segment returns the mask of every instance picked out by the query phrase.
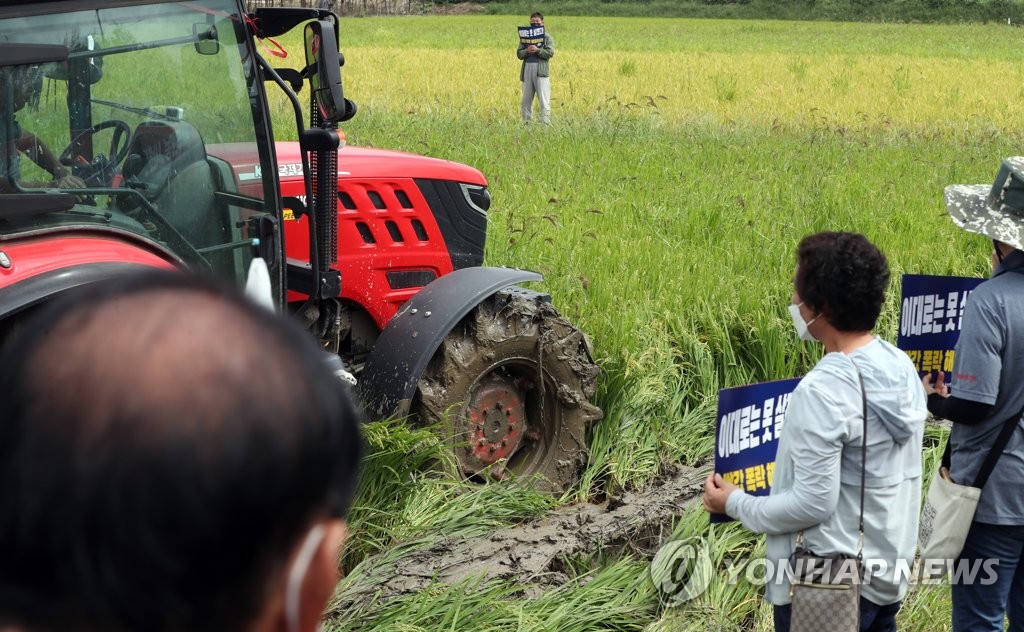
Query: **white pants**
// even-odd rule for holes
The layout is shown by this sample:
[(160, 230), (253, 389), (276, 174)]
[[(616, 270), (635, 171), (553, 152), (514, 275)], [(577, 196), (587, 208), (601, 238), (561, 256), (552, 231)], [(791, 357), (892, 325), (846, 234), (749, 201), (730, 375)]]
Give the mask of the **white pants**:
[(549, 77), (537, 77), (537, 63), (525, 63), (524, 68), (524, 75), (522, 89), (521, 111), (523, 120), (527, 122), (532, 121), (532, 107), (535, 94), (539, 103), (539, 121), (547, 125), (550, 121), (550, 84)]

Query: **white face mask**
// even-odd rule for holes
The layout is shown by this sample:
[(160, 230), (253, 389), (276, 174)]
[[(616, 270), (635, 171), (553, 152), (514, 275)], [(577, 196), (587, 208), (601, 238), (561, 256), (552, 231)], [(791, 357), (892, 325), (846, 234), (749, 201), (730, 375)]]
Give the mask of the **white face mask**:
[(308, 533), (289, 572), (285, 597), (285, 611), (286, 623), (288, 632), (300, 632), (301, 618), (301, 601), (302, 587), (313, 559), (325, 535), (325, 527), (321, 524), (316, 524)]
[(790, 314), (799, 339), (806, 341), (812, 341), (817, 340), (809, 330), (809, 325), (816, 321), (821, 315), (815, 316), (810, 322), (805, 322), (801, 314), (799, 309), (803, 302), (799, 304), (789, 304), (788, 309)]

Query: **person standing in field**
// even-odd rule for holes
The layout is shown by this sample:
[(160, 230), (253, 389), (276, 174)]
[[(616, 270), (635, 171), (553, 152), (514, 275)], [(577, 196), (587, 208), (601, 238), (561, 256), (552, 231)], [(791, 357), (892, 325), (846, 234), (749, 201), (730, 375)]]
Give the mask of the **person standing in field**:
[(945, 192), (948, 213), (959, 228), (991, 239), (993, 244), (993, 275), (972, 292), (964, 310), (961, 331), (956, 347), (951, 385), (947, 388), (941, 371), (934, 382), (929, 374), (923, 381), (931, 413), (952, 421), (950, 462), (944, 462), (953, 481), (970, 486), (1005, 425), (1018, 421), (982, 492), (959, 562), (968, 569), (992, 559), (999, 562), (991, 567), (996, 581), (954, 581), (952, 588), (953, 632), (1003, 631), (1004, 617), (1008, 617), (1010, 632), (1024, 632), (1024, 492), (1020, 491), (1024, 475), (1024, 425), (1020, 422), (1024, 399), (1020, 378), (1024, 357), (1024, 157), (1006, 158), (993, 185), (950, 185)]
[[(550, 92), (549, 61), (555, 54), (553, 37), (545, 29), (542, 45), (525, 44), (521, 42), (517, 50), (517, 57), (523, 62), (521, 68), (522, 93), (521, 108), (522, 117), (524, 122), (532, 121), (533, 102), (535, 95), (539, 105), (539, 121), (543, 124), (550, 124)], [(544, 27), (544, 16), (539, 12), (534, 12), (530, 17), (530, 24), (534, 27)]]
[[(705, 482), (704, 506), (709, 512), (729, 515), (754, 532), (766, 534), (766, 599), (774, 605), (775, 631), (789, 632), (792, 613), (787, 565), (802, 532), (803, 546), (818, 555), (858, 554), (859, 518), (863, 501), (863, 558), (870, 575), (860, 589), (860, 632), (896, 632), (895, 618), (908, 588), (908, 577), (896, 568), (908, 568), (915, 555), (922, 480), (921, 450), (927, 406), (915, 367), (905, 353), (872, 333), (882, 308), (890, 275), (886, 257), (861, 234), (828, 232), (806, 236), (798, 245), (792, 302), (787, 306), (799, 339), (820, 342), (826, 353), (793, 391), (785, 416), (785, 429), (779, 439), (773, 485), (769, 496), (751, 496), (713, 472)], [(862, 489), (862, 462), (866, 474)]]

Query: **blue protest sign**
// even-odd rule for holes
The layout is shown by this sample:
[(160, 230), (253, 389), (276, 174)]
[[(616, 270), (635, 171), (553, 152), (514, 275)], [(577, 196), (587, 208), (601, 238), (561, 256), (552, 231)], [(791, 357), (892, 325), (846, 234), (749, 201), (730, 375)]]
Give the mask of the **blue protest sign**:
[(960, 332), (964, 308), (970, 294), (984, 279), (961, 277), (903, 274), (901, 285), (901, 305), (897, 347), (906, 352), (921, 375), (935, 371), (944, 371), (947, 382), (951, 380), (955, 348)]
[[(719, 390), (715, 450), (715, 471), (721, 474), (724, 479), (736, 485), (749, 494), (761, 496), (769, 494), (773, 480), (777, 446), (784, 424), (784, 418), (790, 396), (801, 379), (794, 378)], [(727, 516), (713, 513), (711, 517), (712, 522), (723, 522), (731, 519)]]
[(518, 32), (521, 44), (541, 46), (543, 44), (545, 31), (543, 26), (518, 26)]

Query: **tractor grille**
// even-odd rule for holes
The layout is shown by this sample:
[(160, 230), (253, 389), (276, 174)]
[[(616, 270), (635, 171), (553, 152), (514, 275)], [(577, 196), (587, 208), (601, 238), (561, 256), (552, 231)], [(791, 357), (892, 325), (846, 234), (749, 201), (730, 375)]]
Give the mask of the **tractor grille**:
[[(441, 180), (417, 179), (416, 183), (430, 207), (436, 222), (443, 236), (451, 257), (453, 268), (457, 269), (482, 265), (486, 238), (487, 223), (486, 206), (490, 203), (485, 188), (475, 187), (468, 189), (458, 182)], [(485, 202), (481, 200), (474, 200), (467, 190), (482, 192)]]
[(424, 245), (441, 236), (437, 247), (445, 250), (454, 269), (482, 265), (487, 225), (486, 208), (489, 204), (489, 195), (485, 187), (471, 186), (452, 181), (429, 179), (419, 179), (412, 181), (342, 181), (338, 192), (342, 220), (353, 233), (349, 236), (359, 243), (383, 248), (403, 244), (411, 246)]

